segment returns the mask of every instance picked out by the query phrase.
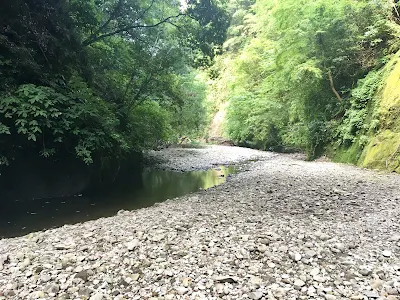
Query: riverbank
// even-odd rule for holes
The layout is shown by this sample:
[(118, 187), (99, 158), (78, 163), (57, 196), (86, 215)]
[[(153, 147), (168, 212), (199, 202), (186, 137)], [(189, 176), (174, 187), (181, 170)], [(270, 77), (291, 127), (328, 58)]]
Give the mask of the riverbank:
[[(236, 299), (399, 299), (400, 290), (400, 190), (400, 177), (327, 162), (307, 162), (287, 156), (234, 147), (223, 147), (220, 152), (208, 149), (201, 153), (215, 153), (228, 163), (236, 161), (234, 157), (251, 157), (255, 155), (265, 159), (250, 163), (246, 171), (236, 175), (224, 184), (208, 190), (170, 200), (152, 207), (130, 212), (121, 210), (116, 216), (31, 234), (25, 237), (0, 240), (0, 299), (78, 299)], [(165, 166), (182, 170), (193, 167), (195, 160), (207, 167), (215, 161), (199, 154), (200, 149), (174, 149), (158, 152)], [(168, 151), (174, 151), (173, 157), (168, 156)]]
[(270, 152), (265, 152), (253, 149), (218, 145), (211, 145), (207, 146), (199, 146), (195, 148), (186, 148), (173, 147), (164, 149), (161, 151), (152, 150), (147, 152), (144, 159), (149, 161), (153, 167), (164, 169), (180, 171), (206, 170), (221, 165), (227, 165), (240, 164), (245, 162), (270, 159), (277, 155)]

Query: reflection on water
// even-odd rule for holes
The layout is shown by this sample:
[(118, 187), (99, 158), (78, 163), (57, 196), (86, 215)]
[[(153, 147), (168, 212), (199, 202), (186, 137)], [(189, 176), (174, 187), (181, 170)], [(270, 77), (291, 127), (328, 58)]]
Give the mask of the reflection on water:
[(157, 202), (180, 196), (203, 189), (209, 188), (225, 182), (227, 176), (235, 172), (235, 167), (221, 167), (205, 171), (197, 171), (184, 173), (171, 171), (146, 169), (142, 172), (141, 176), (134, 175), (122, 184), (101, 192), (101, 195), (95, 195), (54, 199), (39, 199), (27, 201), (18, 201), (1, 203), (0, 216), (0, 237), (9, 237), (23, 235), (31, 232), (85, 221), (115, 215), (120, 209), (131, 210), (150, 206)]

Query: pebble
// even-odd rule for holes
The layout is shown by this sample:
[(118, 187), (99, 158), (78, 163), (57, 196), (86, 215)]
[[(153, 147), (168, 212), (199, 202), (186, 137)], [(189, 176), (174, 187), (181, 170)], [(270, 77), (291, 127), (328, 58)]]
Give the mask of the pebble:
[(169, 158), (158, 164), (183, 170), (203, 168), (225, 162), (246, 161), (250, 159), (262, 159), (257, 162), (247, 162), (238, 167), (248, 171), (234, 175), (224, 184), (207, 190), (168, 200), (152, 207), (132, 211), (124, 210), (114, 216), (35, 233), (31, 236), (0, 240), (0, 299), (89, 299), (93, 300), (164, 299), (218, 299), (235, 300), (248, 299), (277, 300), (340, 299), (363, 300), (369, 299), (392, 300), (399, 297), (400, 279), (400, 259), (395, 236), (399, 226), (400, 177), (326, 162), (306, 162), (296, 158), (299, 154), (282, 155), (241, 148), (219, 146), (210, 148), (188, 149), (169, 149), (152, 152), (150, 156)]
[(90, 297), (90, 300), (102, 300), (104, 299), (104, 295), (100, 293), (96, 293), (96, 294)]
[(372, 274), (372, 270), (367, 268), (360, 268), (359, 271), (360, 274), (364, 276), (370, 276), (368, 275)]
[(253, 299), (257, 300), (262, 298), (263, 296), (263, 292), (257, 291), (256, 292), (252, 292), (249, 294), (249, 298), (252, 299)]
[(88, 271), (84, 270), (83, 270), (79, 272), (75, 275), (75, 278), (78, 278), (84, 280), (82, 281), (87, 281), (88, 279), (88, 275), (89, 277)]
[(389, 240), (390, 241), (395, 242), (399, 242), (400, 240), (400, 234), (396, 234), (392, 236), (391, 236)]
[(324, 276), (315, 275), (314, 277), (313, 275), (313, 280), (318, 282), (322, 283), (326, 281), (326, 278), (322, 277)]
[(371, 283), (371, 287), (374, 289), (380, 289), (383, 285), (384, 283), (385, 282), (379, 279), (375, 279), (377, 280), (373, 280)]
[(319, 274), (320, 272), (319, 268), (314, 268), (310, 271), (310, 275), (314, 277), (315, 276)]
[(252, 276), (250, 282), (253, 285), (257, 287), (259, 287), (262, 283), (263, 279), (262, 281), (262, 278), (256, 276)]
[(369, 298), (379, 298), (379, 293), (376, 291), (365, 291), (364, 293), (364, 297), (365, 296)]
[(384, 250), (382, 253), (383, 256), (386, 257), (390, 257), (392, 254), (392, 252), (388, 250)]
[(40, 277), (40, 278), (42, 282), (47, 282), (51, 280), (51, 276), (46, 274), (45, 274)]
[(187, 293), (189, 290), (188, 288), (183, 287), (179, 287), (177, 288), (176, 289), (176, 290), (179, 295), (183, 295)]
[(257, 247), (257, 248), (259, 252), (264, 253), (268, 250), (268, 247), (264, 244), (262, 244)]
[(305, 282), (299, 279), (297, 279), (293, 282), (295, 283), (293, 284), (296, 289), (299, 289), (305, 285)]
[(290, 252), (289, 255), (292, 260), (296, 261), (300, 261), (302, 257), (301, 254), (297, 253), (294, 253)]
[(84, 297), (88, 299), (90, 296), (92, 292), (89, 288), (85, 287), (80, 287), (78, 293), (79, 295)]
[(126, 243), (126, 245), (129, 251), (131, 251), (135, 249), (139, 244), (139, 240), (138, 239), (134, 239), (133, 241)]
[(393, 295), (400, 296), (400, 289), (397, 289), (393, 287), (386, 287), (385, 290), (388, 295)]

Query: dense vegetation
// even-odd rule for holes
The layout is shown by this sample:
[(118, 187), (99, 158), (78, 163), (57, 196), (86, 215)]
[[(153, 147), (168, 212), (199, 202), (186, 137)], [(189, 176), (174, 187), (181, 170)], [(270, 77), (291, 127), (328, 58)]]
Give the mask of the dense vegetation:
[(4, 0), (0, 5), (0, 166), (8, 165), (27, 153), (34, 153), (43, 157), (77, 157), (87, 163), (125, 157), (131, 152), (155, 146), (162, 142), (177, 139), (179, 135), (196, 135), (201, 134), (205, 124), (205, 109), (203, 103), (205, 92), (204, 84), (198, 79), (196, 67), (209, 65), (218, 49), (225, 39), (229, 18), (217, 2), (208, 0), (182, 2), (176, 1), (144, 0), (58, 0)]
[(139, 0), (45, 0), (4, 0), (0, 5), (0, 167), (8, 165), (27, 153), (47, 158), (75, 157), (88, 164), (124, 158), (135, 152), (186, 136), (200, 136), (205, 133), (207, 109), (213, 113), (222, 108), (228, 109), (225, 126), (227, 135), (238, 144), (264, 149), (283, 151), (305, 150), (312, 159), (326, 152), (339, 160), (382, 168), (383, 161), (393, 169), (400, 168), (398, 141), (400, 137), (398, 83), (398, 52), (400, 48), (399, 4), (392, 0), (339, 0), (335, 1), (253, 0), (195, 0), (183, 1)]
[[(216, 109), (225, 103), (229, 103), (226, 124), (227, 134), (238, 143), (259, 148), (285, 151), (294, 150), (305, 150), (311, 159), (327, 152), (341, 160), (357, 162), (365, 148), (374, 136), (385, 127), (385, 121), (378, 108), (379, 104), (378, 94), (384, 85), (390, 68), (385, 66), (400, 48), (400, 33), (398, 4), (393, 1), (381, 0), (296, 1), (292, 0), (232, 0), (229, 7), (232, 19), (222, 53), (210, 70), (211, 86), (210, 101), (215, 104)], [(396, 120), (396, 114), (390, 113), (392, 119)]]

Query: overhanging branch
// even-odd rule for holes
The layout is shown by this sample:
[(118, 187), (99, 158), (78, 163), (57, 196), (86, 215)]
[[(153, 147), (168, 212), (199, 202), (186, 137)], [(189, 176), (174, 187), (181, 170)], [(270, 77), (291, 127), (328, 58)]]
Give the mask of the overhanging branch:
[(115, 20), (116, 17), (123, 4), (123, 0), (119, 0), (116, 6), (113, 11), (110, 15), (106, 22), (102, 25), (93, 33), (90, 36), (84, 43), (89, 40), (97, 37), (101, 32), (107, 28), (107, 27), (111, 22), (111, 21)]
[(178, 14), (173, 16), (170, 16), (154, 24), (146, 25), (141, 24), (137, 25), (132, 25), (119, 28), (111, 32), (106, 33), (99, 35), (90, 37), (81, 44), (85, 47), (98, 41), (111, 36), (127, 31), (134, 29), (145, 28), (153, 28), (161, 25), (165, 23), (170, 23), (172, 19), (176, 19), (182, 16), (187, 16), (187, 14), (181, 13)]

